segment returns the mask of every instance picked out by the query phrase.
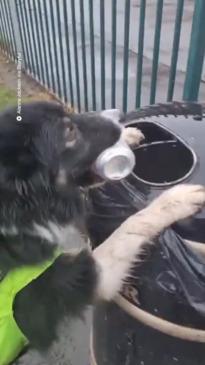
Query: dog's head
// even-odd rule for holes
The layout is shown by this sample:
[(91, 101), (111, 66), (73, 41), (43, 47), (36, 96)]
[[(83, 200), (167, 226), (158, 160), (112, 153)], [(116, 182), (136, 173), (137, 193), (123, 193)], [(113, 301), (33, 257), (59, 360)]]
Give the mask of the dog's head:
[(70, 114), (59, 104), (48, 102), (36, 102), (22, 105), (21, 114), (22, 118), (21, 122), (16, 120), (16, 108), (11, 108), (0, 114), (0, 184), (18, 187), (21, 189), (28, 183), (34, 187), (39, 184), (56, 184), (56, 186), (61, 186), (65, 185), (70, 181), (74, 181), (77, 185), (93, 184), (90, 172), (93, 163), (102, 151), (116, 143), (120, 136), (121, 132), (119, 127), (116, 122), (119, 117), (116, 111), (105, 111), (100, 113)]

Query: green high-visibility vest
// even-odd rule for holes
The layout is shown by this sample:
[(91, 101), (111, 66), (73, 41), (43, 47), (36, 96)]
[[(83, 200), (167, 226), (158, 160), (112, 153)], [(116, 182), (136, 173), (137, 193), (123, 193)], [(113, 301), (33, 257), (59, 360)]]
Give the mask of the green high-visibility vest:
[(28, 344), (29, 342), (20, 329), (17, 324), (14, 317), (13, 308), (14, 301), (17, 294), (30, 283), (37, 278), (51, 266), (59, 254), (55, 253), (57, 254), (51, 259), (47, 261), (37, 265), (23, 266), (19, 268), (13, 270), (8, 273), (3, 279), (0, 283), (0, 365), (7, 365), (11, 364)]

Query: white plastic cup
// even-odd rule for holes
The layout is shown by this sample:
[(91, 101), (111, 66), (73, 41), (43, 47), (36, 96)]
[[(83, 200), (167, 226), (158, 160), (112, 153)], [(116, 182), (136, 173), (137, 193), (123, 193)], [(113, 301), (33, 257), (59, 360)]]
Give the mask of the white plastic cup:
[(98, 157), (94, 164), (93, 169), (97, 175), (101, 177), (106, 180), (120, 180), (128, 176), (132, 172), (135, 165), (135, 156), (130, 148), (122, 138), (116, 143), (116, 144), (102, 152)]

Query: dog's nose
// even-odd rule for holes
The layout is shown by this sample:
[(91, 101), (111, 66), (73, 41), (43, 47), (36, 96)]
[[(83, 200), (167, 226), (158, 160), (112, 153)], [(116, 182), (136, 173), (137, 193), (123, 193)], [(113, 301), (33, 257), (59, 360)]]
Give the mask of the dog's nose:
[(104, 110), (101, 112), (101, 116), (107, 119), (108, 119), (116, 124), (119, 124), (120, 119), (122, 118), (123, 114), (119, 109), (106, 109), (108, 110)]

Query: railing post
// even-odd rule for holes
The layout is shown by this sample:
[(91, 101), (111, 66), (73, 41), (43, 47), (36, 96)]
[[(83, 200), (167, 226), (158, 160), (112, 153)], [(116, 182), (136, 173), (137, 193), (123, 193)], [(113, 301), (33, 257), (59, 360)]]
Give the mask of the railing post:
[(184, 86), (183, 99), (187, 101), (196, 101), (198, 98), (199, 89), (200, 85), (203, 65), (205, 50), (205, 33), (204, 29), (205, 15), (205, 0), (195, 0), (195, 8), (193, 17), (191, 37), (190, 42), (188, 58), (186, 74), (185, 82)]
[(11, 19), (13, 26), (14, 35), (16, 44), (17, 52), (18, 54), (19, 52), (22, 56), (22, 68), (25, 69), (25, 65), (24, 54), (25, 56), (24, 49), (22, 43), (22, 41), (20, 35), (20, 27), (17, 15), (16, 8), (17, 5), (15, 0), (10, 0), (10, 4), (9, 2), (11, 14)]

